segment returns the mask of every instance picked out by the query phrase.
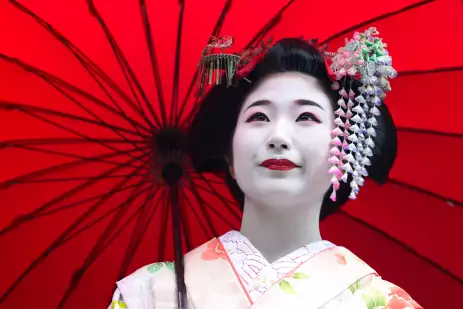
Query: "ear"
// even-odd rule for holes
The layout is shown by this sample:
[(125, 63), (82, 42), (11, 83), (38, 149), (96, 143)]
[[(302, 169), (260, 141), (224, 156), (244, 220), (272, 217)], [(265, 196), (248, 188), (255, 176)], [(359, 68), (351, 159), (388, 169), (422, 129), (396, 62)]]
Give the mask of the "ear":
[(229, 173), (233, 179), (236, 179), (234, 170), (232, 162), (232, 160), (231, 160), (227, 157), (225, 157), (225, 160), (228, 166)]
[(232, 178), (235, 179), (236, 179), (234, 169), (232, 165), (229, 165), (229, 172)]

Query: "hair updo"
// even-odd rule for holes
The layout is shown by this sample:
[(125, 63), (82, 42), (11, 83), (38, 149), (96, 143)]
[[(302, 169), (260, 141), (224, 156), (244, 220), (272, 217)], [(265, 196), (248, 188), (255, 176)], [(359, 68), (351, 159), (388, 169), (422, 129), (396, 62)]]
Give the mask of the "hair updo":
[[(209, 172), (224, 175), (225, 181), (233, 195), (243, 208), (244, 194), (230, 174), (226, 158), (232, 153), (231, 148), (238, 117), (243, 103), (252, 90), (266, 77), (272, 74), (284, 72), (298, 72), (317, 78), (332, 101), (333, 111), (337, 109), (337, 101), (340, 97), (337, 91), (333, 91), (323, 57), (315, 47), (300, 39), (287, 38), (279, 41), (269, 49), (264, 57), (249, 74), (245, 79), (238, 80), (236, 86), (216, 85), (203, 98), (198, 111), (191, 125), (189, 133), (189, 151), (193, 165), (199, 173)], [(374, 139), (376, 146), (372, 149), (374, 155), (371, 159), (371, 165), (367, 167), (369, 178), (380, 184), (387, 182), (389, 172), (393, 165), (397, 152), (397, 134), (392, 118), (387, 107), (384, 103), (379, 109), (382, 115), (377, 117), (376, 137)], [(348, 183), (342, 182), (340, 188), (337, 192), (337, 201), (333, 202), (329, 197), (332, 189), (328, 188), (323, 201), (320, 215), (322, 219), (336, 210), (347, 201), (350, 193), (350, 187)], [(352, 90), (358, 95), (359, 82), (349, 78), (344, 78), (339, 84), (351, 83)]]

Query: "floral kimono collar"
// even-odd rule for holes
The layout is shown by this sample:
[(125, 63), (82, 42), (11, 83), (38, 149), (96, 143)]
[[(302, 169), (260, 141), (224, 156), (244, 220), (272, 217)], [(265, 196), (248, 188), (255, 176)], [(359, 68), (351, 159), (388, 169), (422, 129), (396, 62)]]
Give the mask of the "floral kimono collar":
[(296, 250), (272, 263), (269, 263), (247, 238), (237, 231), (231, 231), (219, 237), (219, 239), (227, 253), (233, 266), (243, 285), (247, 290), (252, 300), (255, 301), (261, 296), (277, 281), (292, 271), (297, 267), (315, 255), (324, 250), (334, 247), (335, 245), (327, 241), (320, 241), (308, 244)]

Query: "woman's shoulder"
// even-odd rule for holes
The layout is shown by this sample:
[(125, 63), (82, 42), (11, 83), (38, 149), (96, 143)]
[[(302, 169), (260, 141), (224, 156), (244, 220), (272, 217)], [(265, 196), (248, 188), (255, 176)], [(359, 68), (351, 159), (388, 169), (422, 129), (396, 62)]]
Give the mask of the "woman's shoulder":
[(379, 277), (375, 277), (368, 285), (358, 291), (363, 300), (368, 304), (379, 301), (385, 304), (384, 306), (387, 308), (392, 308), (403, 309), (407, 308), (414, 309), (423, 309), (405, 290), (398, 286), (390, 282)]
[(143, 266), (128, 276), (117, 282), (117, 288), (113, 296), (112, 305), (118, 305), (122, 304), (122, 308), (156, 308), (155, 303), (175, 303), (175, 267), (173, 262), (158, 262)]
[[(360, 279), (345, 290), (342, 297), (338, 298), (338, 300), (358, 302), (358, 308), (376, 308), (374, 307), (401, 309), (422, 309), (422, 307), (413, 299), (411, 295), (402, 288), (382, 278), (380, 274), (374, 273)], [(348, 250), (342, 247), (336, 247), (333, 251), (342, 253), (347, 259), (346, 261), (354, 262), (354, 264), (363, 265), (372, 269), (369, 265)]]
[[(146, 265), (138, 269), (128, 276), (117, 282), (117, 288), (114, 294), (113, 303), (114, 308), (127, 308), (131, 309), (144, 308), (156, 308), (155, 304), (163, 303), (164, 305), (176, 303), (176, 285), (175, 262), (166, 261), (164, 262), (157, 262)], [(188, 264), (189, 261), (197, 257), (211, 241), (191, 251), (184, 256), (185, 263)], [(122, 307), (117, 307), (117, 304), (122, 304)]]

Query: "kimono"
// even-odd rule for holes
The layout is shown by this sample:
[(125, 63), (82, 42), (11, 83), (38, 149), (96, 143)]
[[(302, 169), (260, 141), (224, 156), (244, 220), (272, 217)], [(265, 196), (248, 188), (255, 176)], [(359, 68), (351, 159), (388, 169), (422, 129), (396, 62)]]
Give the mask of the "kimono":
[[(302, 247), (272, 263), (268, 262), (246, 237), (236, 231), (231, 231), (218, 238), (213, 239), (185, 255), (185, 281), (187, 288), (187, 309), (279, 309), (283, 308), (330, 309), (423, 309), (404, 290), (380, 278), (374, 270), (348, 250), (326, 241), (315, 242)], [(118, 282), (112, 301), (108, 309), (177, 309), (176, 296), (175, 267), (173, 262), (161, 262), (145, 266)]]

